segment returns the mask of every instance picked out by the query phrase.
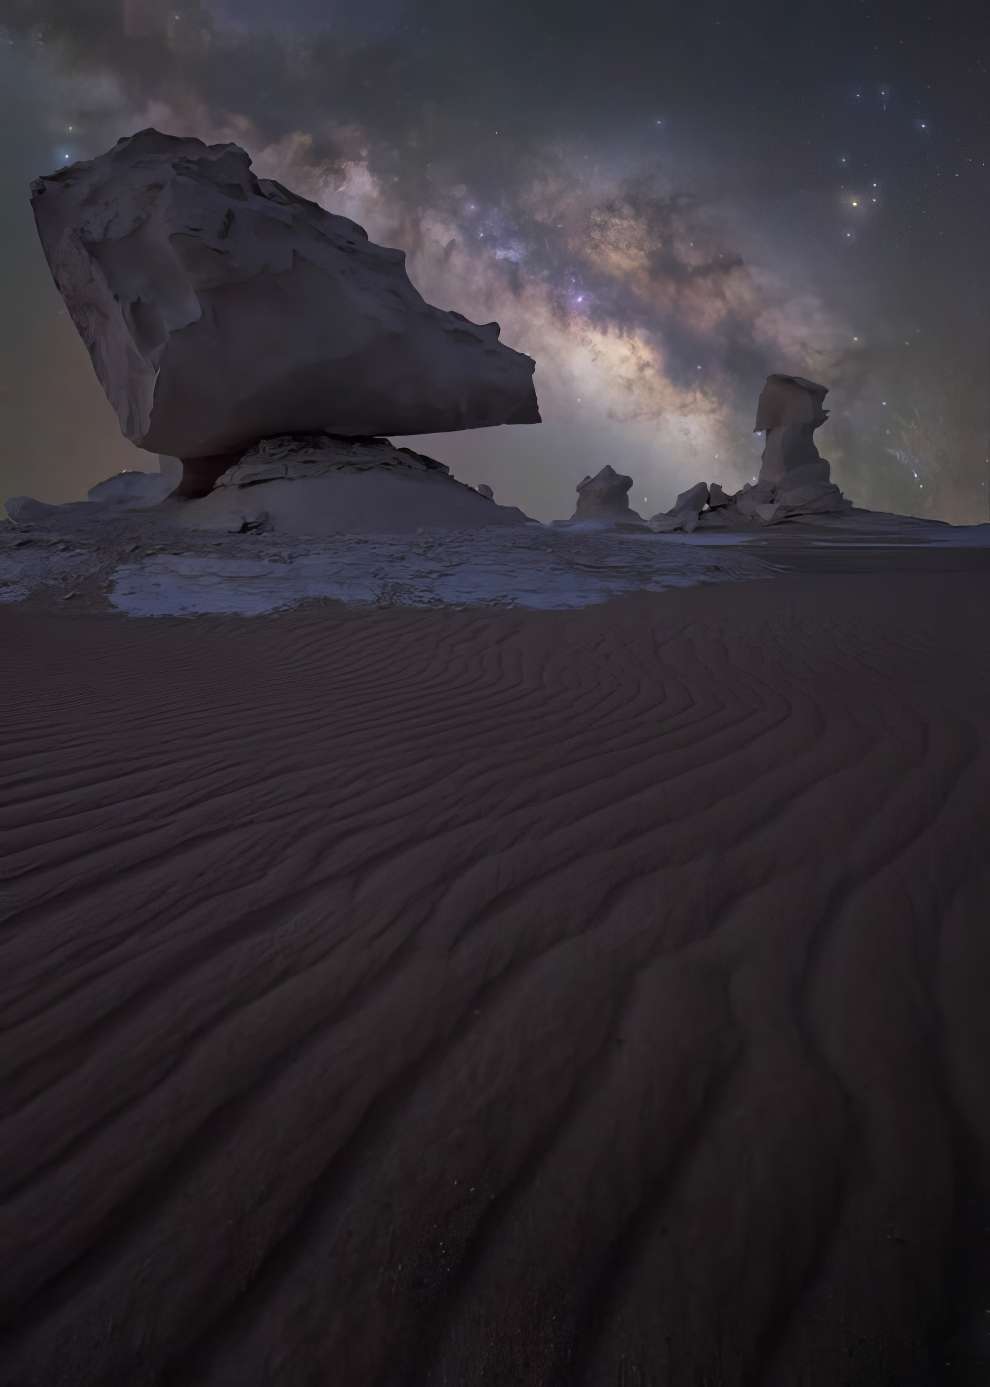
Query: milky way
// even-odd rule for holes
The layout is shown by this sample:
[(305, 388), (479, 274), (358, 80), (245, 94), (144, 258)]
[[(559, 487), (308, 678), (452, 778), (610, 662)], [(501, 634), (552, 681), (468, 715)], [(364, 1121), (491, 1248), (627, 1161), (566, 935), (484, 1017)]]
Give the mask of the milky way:
[(758, 25), (723, 3), (674, 7), (506, 2), (494, 6), (376, 0), (328, 5), (313, 0), (164, 6), (150, 0), (5, 4), (2, 206), (10, 251), (4, 266), (3, 419), (10, 446), (2, 487), (60, 500), (141, 457), (123, 443), (44, 270), (27, 209), (27, 177), (96, 153), (142, 125), (244, 144), (261, 176), (274, 176), (362, 223), (374, 239), (407, 249), (412, 280), (431, 302), (502, 324), (504, 341), (535, 356), (544, 425), (420, 439), (418, 445), (543, 518), (568, 513), (577, 480), (607, 462), (635, 475), (634, 504), (649, 511), (669, 505), (674, 492), (701, 476), (735, 486), (754, 474), (760, 445), (750, 432), (758, 387), (770, 369), (808, 374), (832, 386), (833, 418), (820, 440), (842, 486), (862, 503), (961, 519), (986, 505), (987, 422), (982, 403), (990, 289), (983, 264), (982, 221), (988, 208), (982, 61), (964, 26), (937, 39), (917, 6), (833, 6), (826, 31), (782, 4), (761, 6)]

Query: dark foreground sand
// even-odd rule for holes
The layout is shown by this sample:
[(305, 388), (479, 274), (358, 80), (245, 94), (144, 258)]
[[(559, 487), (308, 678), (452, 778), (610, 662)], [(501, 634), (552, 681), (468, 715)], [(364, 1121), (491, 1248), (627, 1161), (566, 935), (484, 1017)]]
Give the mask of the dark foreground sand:
[(0, 747), (3, 884), (0, 1168), (4, 1387), (414, 1387), (869, 1387), (990, 1381), (990, 572), (872, 571), (634, 597), (576, 613), (315, 611), (273, 618), (180, 621), (0, 611), (5, 736)]

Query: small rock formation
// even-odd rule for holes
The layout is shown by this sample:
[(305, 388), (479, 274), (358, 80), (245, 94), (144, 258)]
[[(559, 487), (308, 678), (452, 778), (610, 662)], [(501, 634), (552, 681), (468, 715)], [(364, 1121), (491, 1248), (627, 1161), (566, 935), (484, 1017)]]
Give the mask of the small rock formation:
[(494, 493), (492, 487), (487, 484), (478, 484), (477, 489), (478, 493), (487, 499), (494, 500)]
[(628, 495), (634, 480), (630, 477), (618, 473), (609, 465), (605, 465), (595, 476), (586, 476), (577, 486), (578, 499), (572, 521), (641, 521), (641, 517), (629, 507)]
[(700, 516), (706, 505), (710, 504), (710, 488), (705, 482), (699, 482), (678, 496), (673, 507), (669, 512), (657, 514), (648, 520), (649, 527), (656, 532), (669, 532), (680, 530), (690, 533), (698, 526)]
[(404, 435), (539, 421), (531, 358), (500, 344), (498, 323), (478, 325), (427, 304), (407, 278), (404, 252), (375, 245), (360, 226), (252, 173), (249, 155), (234, 144), (212, 146), (149, 129), (122, 140), (106, 154), (34, 181), (32, 201), (38, 231), (54, 277), (127, 438), (143, 448), (186, 462), (182, 495), (204, 494), (223, 470), (260, 439), (285, 434), (323, 432), (347, 436)]
[(28, 496), (14, 496), (5, 499), (3, 504), (9, 519), (14, 525), (26, 525), (43, 524), (57, 514), (59, 509), (58, 505), (44, 502)]

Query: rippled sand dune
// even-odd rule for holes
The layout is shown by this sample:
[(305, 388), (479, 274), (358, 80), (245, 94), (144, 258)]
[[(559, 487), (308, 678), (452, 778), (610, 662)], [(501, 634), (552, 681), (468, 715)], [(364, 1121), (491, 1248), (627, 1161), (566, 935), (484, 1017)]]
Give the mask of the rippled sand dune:
[(5, 1387), (838, 1387), (990, 1381), (990, 650), (990, 575), (984, 562), (967, 572), (831, 573), (639, 596), (571, 612), (352, 611), (326, 606), (275, 617), (172, 620), (0, 610), (6, 734), (0, 749), (3, 929), (0, 935), (0, 1231)]

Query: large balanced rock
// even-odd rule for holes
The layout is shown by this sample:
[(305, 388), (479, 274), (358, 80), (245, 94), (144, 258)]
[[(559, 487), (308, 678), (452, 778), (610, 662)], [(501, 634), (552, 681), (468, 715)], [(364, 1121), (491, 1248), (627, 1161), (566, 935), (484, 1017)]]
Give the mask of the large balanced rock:
[(31, 194), (37, 226), (51, 270), (127, 438), (147, 450), (183, 459), (210, 459), (195, 489), (206, 490), (220, 472), (258, 439), (289, 432), (325, 432), (347, 436), (400, 435), (539, 421), (531, 358), (500, 344), (498, 323), (478, 325), (427, 304), (407, 278), (404, 252), (375, 245), (360, 226), (252, 173), (248, 154), (235, 145), (213, 145), (147, 130), (119, 142), (109, 153), (34, 181)]
[(572, 521), (640, 521), (641, 517), (629, 507), (628, 495), (633, 483), (633, 478), (618, 473), (609, 465), (605, 465), (596, 475), (585, 477), (577, 486), (578, 499)]

